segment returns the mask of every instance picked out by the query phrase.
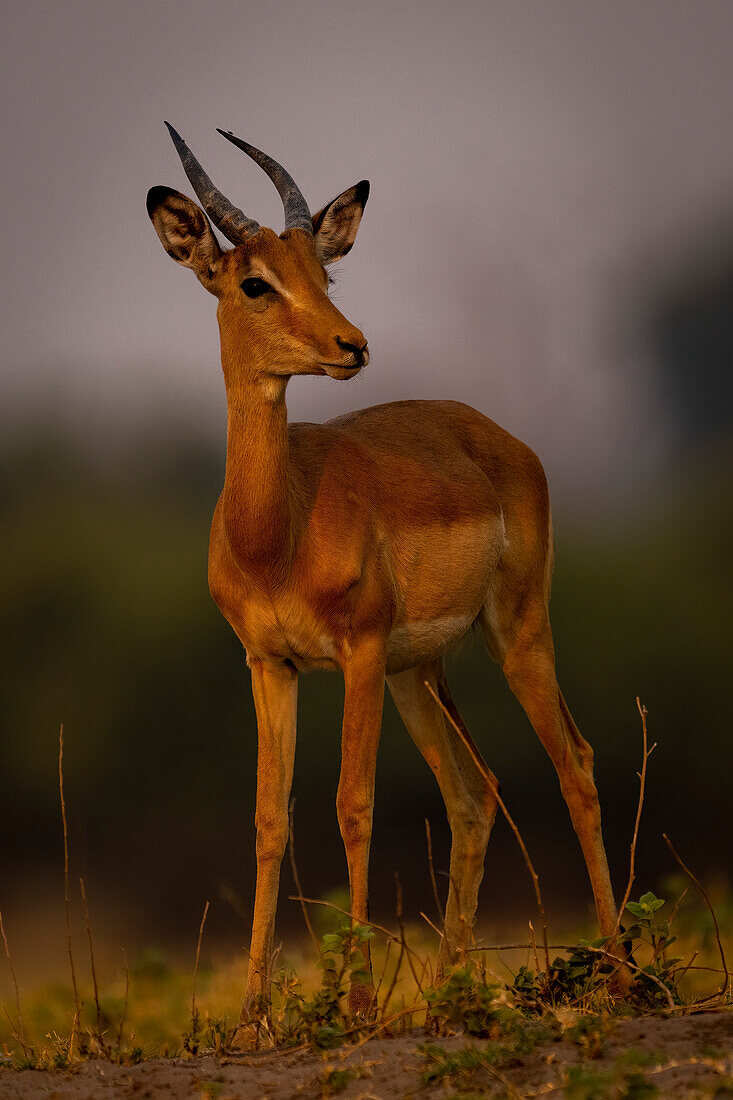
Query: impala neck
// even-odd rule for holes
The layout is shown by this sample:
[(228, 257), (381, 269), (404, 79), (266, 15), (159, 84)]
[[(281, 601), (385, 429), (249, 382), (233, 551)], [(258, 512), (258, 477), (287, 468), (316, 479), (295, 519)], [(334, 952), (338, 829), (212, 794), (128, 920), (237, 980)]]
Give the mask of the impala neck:
[(228, 540), (241, 565), (272, 575), (282, 572), (289, 562), (291, 550), (291, 515), (289, 449), (285, 395), (287, 379), (270, 379), (265, 382), (248, 382), (245, 387), (227, 384), (227, 402), (228, 406), (226, 470), (223, 497), (223, 518)]

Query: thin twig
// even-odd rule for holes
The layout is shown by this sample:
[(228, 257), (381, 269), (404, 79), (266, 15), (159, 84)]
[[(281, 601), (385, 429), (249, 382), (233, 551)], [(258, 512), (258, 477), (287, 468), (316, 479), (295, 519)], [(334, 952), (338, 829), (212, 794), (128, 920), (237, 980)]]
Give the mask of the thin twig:
[(197, 978), (199, 966), (200, 954), (203, 932), (209, 908), (209, 901), (207, 900), (204, 909), (199, 931), (198, 937), (192, 986), (191, 1005), (191, 1011), (192, 1027), (195, 1032), (197, 1024), (196, 1007), (195, 1003)]
[(123, 1032), (127, 1014), (129, 1002), (129, 968), (126, 950), (123, 947), (122, 952), (124, 958), (125, 970), (125, 989), (123, 1010), (118, 1029), (117, 1044), (118, 1053), (121, 1052)]
[(425, 821), (425, 827), (429, 868), (436, 909), (438, 913), (443, 928), (445, 928), (445, 915), (441, 905), (434, 866), (433, 858), (431, 830), (429, 820), (426, 816)]
[[(396, 984), (398, 979), (405, 953), (403, 945), (400, 943), (400, 950), (394, 972), (385, 998), (383, 1002), (381, 1016), (383, 1022)], [(388, 940), (388, 952), (391, 947), (392, 941)]]
[(375, 987), (375, 991), (374, 995), (375, 999), (375, 1003), (377, 1003), (379, 994), (388, 968), (390, 955), (393, 942), (392, 940), (387, 940), (385, 955), (379, 977)]
[(395, 871), (396, 901), (396, 915), (400, 932), (399, 940), (407, 953), (408, 962), (416, 985), (419, 991), (421, 996), (423, 996), (423, 988), (415, 968), (412, 957), (412, 952), (407, 947), (403, 918), (402, 897), (402, 889), (399, 874)]
[(69, 961), (74, 999), (76, 1028), (79, 1029), (79, 1037), (81, 1037), (80, 1027), (81, 1015), (81, 1009), (73, 957), (72, 944), (70, 910), (69, 856), (68, 841), (68, 831), (63, 776), (63, 724), (61, 724), (59, 735), (59, 763), (58, 761), (60, 803), (63, 828), (64, 854), (64, 886), (67, 950)]
[[(22, 1049), (27, 1061), (33, 1063), (33, 1052), (31, 1048), (27, 1048), (25, 1044), (24, 1039), (6, 1007), (3, 1003), (2, 1008), (10, 1026), (10, 1030), (13, 1037)], [(4, 1048), (7, 1052), (7, 1047)]]
[(670, 929), (676, 918), (681, 904), (688, 892), (688, 888), (685, 888), (682, 893), (677, 900), (671, 914), (669, 921), (669, 925)]
[(102, 1024), (102, 1017), (99, 997), (95, 963), (92, 932), (85, 888), (83, 877), (79, 879), (89, 946), (91, 970), (93, 982), (94, 996), (96, 1010), (99, 1045), (106, 1057), (107, 1050), (103, 1035)]
[(500, 794), (497, 782), (473, 744), (466, 737), (427, 679), (425, 686), (460, 738), (466, 749), (470, 754), (475, 764), (491, 788), (498, 805), (514, 834), (531, 877), (542, 928), (543, 942), (546, 970), (550, 971), (550, 964), (547, 937), (547, 920), (539, 883), (539, 877), (533, 865), (523, 839)]
[(18, 1019), (18, 1027), (16, 1032), (9, 1015), (5, 1010), (14, 1032), (23, 1050), (25, 1056), (29, 1060), (29, 1050), (32, 1055), (32, 1049), (26, 1044), (25, 1031), (22, 1016), (19, 989), (11, 954), (3, 923), (2, 912), (0, 910), (0, 933), (2, 937), (9, 968), (14, 988), (17, 1015)]
[(539, 974), (540, 968), (537, 952), (536, 939), (533, 925), (531, 919), (528, 922), (532, 947), (536, 970)]
[(642, 724), (643, 754), (641, 772), (636, 774), (639, 776), (640, 784), (634, 828), (630, 848), (630, 861), (628, 882), (618, 914), (613, 934), (609, 942), (614, 943), (620, 929), (623, 914), (630, 898), (635, 876), (635, 860), (639, 829), (644, 801), (648, 758), (656, 747), (656, 742), (648, 749), (647, 717), (648, 713), (647, 709), (637, 696), (636, 701)]
[(720, 956), (724, 974), (724, 982), (719, 995), (724, 995), (728, 990), (730, 976), (721, 939), (718, 921), (709, 897), (701, 883), (684, 862), (679, 855), (667, 834), (663, 832), (662, 837), (679, 865), (685, 873), (696, 886), (702, 895), (707, 905), (713, 919)]
[(674, 987), (676, 992), (685, 976), (692, 966), (695, 959), (699, 955), (699, 950), (695, 950), (688, 964), (684, 968), (680, 976), (676, 979)]
[(431, 928), (439, 936), (441, 940), (445, 940), (445, 936), (436, 925), (423, 911), (419, 911), (419, 916), (423, 918), (425, 921)]
[[(722, 974), (723, 970), (720, 968), (716, 968), (704, 966), (692, 966), (690, 965), (684, 969), (690, 969), (696, 971), (701, 971), (718, 974)], [(699, 954), (699, 951), (695, 951), (695, 955)], [(676, 969), (680, 969), (678, 966)]]
[(75, 1038), (81, 1038), (81, 1031), (79, 1025), (79, 1019), (76, 1010), (73, 1016), (69, 1047), (69, 1059), (70, 1061), (73, 1055)]
[[(432, 961), (429, 955), (426, 955), (423, 961), (422, 966), (420, 985), (422, 987), (426, 986), (431, 987), (435, 984), (435, 976), (433, 970)], [(429, 972), (429, 981), (426, 982), (426, 976), (428, 976), (428, 970)]]
[[(297, 901), (302, 901), (306, 904), (311, 905), (318, 905), (330, 908), (348, 918), (351, 918), (351, 914), (347, 911), (331, 902), (323, 899), (317, 899), (295, 895), (289, 895), (288, 900)], [(363, 926), (371, 928), (397, 943), (401, 942), (400, 936), (391, 931), (384, 926), (367, 919), (363, 919), (357, 923)], [(405, 944), (407, 955), (416, 955), (409, 946)]]
[(302, 898), (303, 893), (301, 885), (295, 857), (294, 838), (294, 813), (295, 799), (293, 798), (289, 804), (289, 853), (291, 866), (296, 889), (298, 894), (301, 899), (300, 903), (304, 919), (308, 933), (319, 957), (322, 957), (322, 953), (321, 946), (313, 928), (306, 905)]

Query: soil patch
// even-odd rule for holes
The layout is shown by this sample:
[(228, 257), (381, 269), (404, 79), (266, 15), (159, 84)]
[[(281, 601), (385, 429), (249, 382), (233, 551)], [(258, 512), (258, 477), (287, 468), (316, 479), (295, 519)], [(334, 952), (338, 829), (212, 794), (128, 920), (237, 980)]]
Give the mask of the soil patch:
[[(427, 1063), (417, 1047), (427, 1040), (422, 1032), (396, 1039), (374, 1039), (358, 1047), (345, 1047), (321, 1056), (308, 1051), (254, 1053), (235, 1057), (183, 1059), (153, 1059), (134, 1066), (117, 1066), (101, 1061), (89, 1061), (69, 1071), (0, 1070), (0, 1098), (31, 1100), (94, 1100), (98, 1098), (139, 1097), (144, 1100), (166, 1097), (219, 1100), (284, 1100), (337, 1095), (335, 1089), (345, 1078), (324, 1084), (330, 1071), (355, 1070), (338, 1095), (355, 1100), (441, 1096), (455, 1092), (507, 1091), (483, 1069), (475, 1075), (469, 1088), (446, 1089), (446, 1084), (422, 1085), (419, 1076)], [(613, 1070), (619, 1056), (632, 1049), (655, 1059), (645, 1072), (658, 1088), (660, 1097), (713, 1096), (715, 1089), (733, 1077), (733, 1010), (674, 1018), (646, 1017), (612, 1023), (598, 1056), (583, 1065), (600, 1074)], [(566, 1038), (540, 1045), (499, 1072), (521, 1097), (552, 1090), (560, 1097), (566, 1070), (584, 1060), (581, 1049)], [(439, 1041), (447, 1052), (465, 1047), (467, 1039), (458, 1037)], [(719, 1091), (718, 1096), (733, 1096), (733, 1091)]]

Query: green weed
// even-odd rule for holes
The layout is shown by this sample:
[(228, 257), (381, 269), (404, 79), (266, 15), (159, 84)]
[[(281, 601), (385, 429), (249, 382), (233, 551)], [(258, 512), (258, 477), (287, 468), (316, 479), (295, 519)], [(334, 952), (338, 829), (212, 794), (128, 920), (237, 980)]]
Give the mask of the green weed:
[(317, 1049), (325, 1050), (340, 1045), (345, 1039), (348, 1032), (356, 1030), (348, 1012), (347, 997), (350, 985), (371, 984), (371, 975), (366, 968), (365, 947), (374, 937), (373, 930), (343, 918), (334, 932), (326, 933), (321, 940), (321, 984), (311, 997), (304, 996), (299, 982), (292, 977), (287, 981), (283, 1009), (279, 1021), (279, 1030), (282, 1041), (295, 1044), (307, 1043)]

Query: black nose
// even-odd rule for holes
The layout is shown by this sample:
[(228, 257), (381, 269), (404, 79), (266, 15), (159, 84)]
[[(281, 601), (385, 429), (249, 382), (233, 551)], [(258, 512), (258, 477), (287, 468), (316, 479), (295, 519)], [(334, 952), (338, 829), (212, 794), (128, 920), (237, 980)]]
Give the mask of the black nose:
[(343, 340), (338, 336), (336, 336), (336, 342), (341, 349), (346, 352), (351, 352), (354, 356), (357, 366), (362, 366), (365, 359), (365, 354), (367, 347), (366, 341), (362, 347), (353, 344)]

